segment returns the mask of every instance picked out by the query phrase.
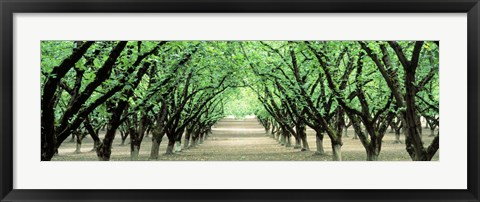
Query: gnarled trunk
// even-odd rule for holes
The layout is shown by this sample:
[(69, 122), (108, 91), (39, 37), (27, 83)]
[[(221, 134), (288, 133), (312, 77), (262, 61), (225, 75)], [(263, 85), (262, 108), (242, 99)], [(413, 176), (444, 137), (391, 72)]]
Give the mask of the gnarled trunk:
[(286, 136), (285, 131), (284, 133), (282, 129), (282, 134), (280, 136), (280, 140), (279, 141), (282, 146), (284, 146), (286, 143)]
[(335, 161), (342, 161), (341, 149), (342, 145), (338, 144), (332, 143), (333, 159)]
[(309, 144), (308, 146), (307, 138), (306, 134), (302, 134), (304, 135), (301, 137), (302, 144), (302, 148), (301, 151), (310, 151)]
[[(108, 126), (107, 125), (107, 130), (104, 138), (102, 143), (97, 148), (97, 154), (98, 160), (103, 161), (109, 161), (110, 159), (111, 154), (111, 150), (116, 131), (119, 125), (119, 117), (114, 117), (113, 117)], [(114, 116), (115, 116), (118, 114), (114, 114)]]
[(93, 147), (91, 151), (96, 151), (97, 148), (100, 144), (101, 143), (100, 140), (94, 140), (94, 142)]
[(285, 142), (286, 140), (285, 145), (285, 147), (291, 147), (292, 146), (291, 141), (291, 135), (286, 132)]
[(188, 144), (190, 144), (190, 140), (189, 139), (185, 139), (184, 142), (183, 149), (188, 149), (190, 145)]
[(153, 138), (152, 139), (152, 144), (150, 158), (148, 159), (154, 160), (158, 159), (160, 147), (161, 139), (160, 140)]
[(198, 136), (199, 135), (193, 134), (192, 137), (189, 148), (195, 148), (197, 144)]
[(295, 139), (295, 144), (294, 149), (298, 149), (302, 148), (301, 143), (301, 139), (298, 137), (294, 137)]
[(98, 135), (100, 128), (94, 129), (89, 120), (87, 119), (84, 123), (84, 125), (86, 129), (91, 137), (93, 139), (94, 143), (93, 147), (91, 151), (96, 151), (96, 148), (100, 145), (101, 141)]
[(394, 144), (402, 143), (402, 140), (401, 142), (400, 137), (401, 135), (400, 130), (395, 130), (395, 139)]
[(372, 151), (369, 149), (366, 150), (367, 156), (367, 161), (377, 161), (378, 159), (378, 155), (375, 151), (375, 150)]
[(204, 134), (206, 133), (201, 133), (199, 137), (199, 144), (203, 144), (204, 140)]
[(130, 135), (130, 154), (131, 160), (138, 160), (138, 157), (141, 144), (141, 139), (140, 134), (137, 133), (139, 132), (132, 131)]
[(129, 136), (129, 132), (120, 132), (121, 139), (121, 143), (120, 146), (124, 146), (125, 144), (125, 142), (128, 136)]
[(131, 147), (132, 147), (131, 150), (131, 156), (130, 156), (132, 161), (134, 161), (138, 160), (139, 152), (140, 149), (140, 145), (138, 145), (132, 144)]
[(271, 137), (275, 139), (276, 128), (276, 124), (273, 124), (272, 122), (272, 127), (270, 132), (271, 136)]
[(76, 132), (74, 133), (76, 137), (76, 149), (74, 153), (77, 154), (81, 153), (81, 149), (82, 141), (84, 136), (83, 134), (79, 132)]
[(77, 141), (76, 145), (76, 149), (74, 153), (78, 154), (81, 153), (81, 145), (82, 143)]
[(369, 145), (364, 149), (366, 149), (367, 159), (365, 160), (370, 161), (377, 161), (380, 153), (381, 145), (381, 141), (383, 141), (379, 138), (372, 140)]
[(323, 146), (323, 141), (324, 135), (319, 132), (317, 132), (316, 135), (316, 150), (315, 154), (320, 155), (321, 155), (325, 154)]
[(169, 139), (168, 142), (167, 148), (166, 150), (166, 154), (172, 154), (175, 152), (173, 152), (174, 150), (175, 140), (173, 140)]
[(183, 148), (186, 149), (189, 147), (190, 140), (192, 131), (191, 129), (187, 129), (185, 135)]

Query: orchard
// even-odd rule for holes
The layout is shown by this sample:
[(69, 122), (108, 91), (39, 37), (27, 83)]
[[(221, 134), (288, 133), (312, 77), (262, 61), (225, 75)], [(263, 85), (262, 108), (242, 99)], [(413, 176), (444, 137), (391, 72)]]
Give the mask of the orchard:
[(396, 160), (430, 161), (439, 159), (439, 42), (435, 41), (41, 41), (41, 160), (102, 160), (276, 160), (391, 161)]

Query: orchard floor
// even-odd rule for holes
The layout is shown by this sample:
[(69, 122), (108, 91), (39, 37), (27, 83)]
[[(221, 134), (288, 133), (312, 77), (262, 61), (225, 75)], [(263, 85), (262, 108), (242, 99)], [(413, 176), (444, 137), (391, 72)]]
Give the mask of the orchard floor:
[[(330, 161), (332, 158), (332, 152), (329, 138), (325, 134), (324, 143), (325, 155), (315, 155), (316, 148), (315, 139), (315, 132), (309, 128), (307, 131), (310, 151), (301, 151), (292, 147), (281, 146), (276, 140), (266, 135), (262, 126), (258, 123), (256, 119), (249, 118), (244, 120), (224, 119), (218, 122), (213, 129), (212, 134), (204, 143), (199, 145), (194, 148), (183, 150), (172, 155), (164, 155), (167, 141), (166, 136), (161, 145), (161, 154), (158, 160), (201, 161)], [(52, 160), (57, 161), (97, 161), (96, 153), (92, 151), (93, 141), (87, 136), (83, 141), (81, 153), (75, 154), (76, 143), (66, 140), (59, 149), (59, 154), (55, 156)], [(404, 144), (394, 144), (394, 133), (387, 133), (384, 138), (381, 153), (379, 157), (379, 161), (411, 161)], [(366, 158), (366, 153), (362, 145), (358, 139), (353, 139), (353, 128), (348, 129), (348, 137), (343, 137), (342, 157), (344, 161), (364, 161)], [(112, 150), (111, 161), (126, 161), (130, 160), (130, 148), (128, 144), (121, 146), (121, 140), (119, 135), (116, 136)], [(151, 141), (151, 137), (145, 137), (140, 149), (139, 160), (147, 161), (150, 155)], [(423, 135), (425, 144), (429, 144), (433, 139), (427, 135), (431, 131), (424, 129), (426, 134)], [(438, 151), (433, 160), (438, 161), (439, 159)], [(292, 137), (292, 145), (296, 144), (293, 137)], [(401, 140), (404, 140), (403, 135)]]

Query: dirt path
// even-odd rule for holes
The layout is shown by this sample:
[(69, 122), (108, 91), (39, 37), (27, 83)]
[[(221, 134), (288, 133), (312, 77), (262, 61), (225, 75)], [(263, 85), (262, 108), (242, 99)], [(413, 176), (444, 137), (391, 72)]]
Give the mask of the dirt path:
[[(160, 147), (160, 155), (158, 160), (181, 161), (306, 161), (330, 161), (332, 157), (329, 137), (325, 136), (324, 143), (325, 155), (314, 155), (316, 150), (315, 141), (315, 134), (312, 129), (307, 129), (308, 141), (311, 150), (303, 152), (292, 147), (285, 147), (280, 145), (277, 141), (266, 134), (264, 129), (255, 118), (250, 118), (243, 120), (236, 120), (227, 118), (218, 122), (212, 130), (212, 135), (204, 142), (196, 147), (183, 150), (172, 155), (164, 155), (168, 139), (164, 138)], [(52, 160), (63, 161), (97, 161), (96, 153), (90, 150), (93, 146), (93, 142), (90, 138), (86, 138), (82, 147), (82, 153), (75, 155), (75, 143), (69, 142), (65, 142), (59, 149), (59, 155), (54, 157)], [(404, 144), (393, 144), (394, 138), (393, 133), (386, 133), (379, 160), (396, 161), (408, 161), (411, 159), (406, 152)], [(364, 161), (366, 157), (365, 151), (358, 139), (352, 139), (353, 135), (353, 129), (348, 130), (349, 137), (343, 137), (342, 157), (344, 161)], [(113, 144), (111, 161), (126, 161), (130, 160), (130, 148), (128, 144), (120, 146), (120, 137), (118, 134)], [(145, 137), (140, 149), (139, 160), (147, 161), (150, 155), (151, 143), (151, 137)], [(426, 137), (425, 141), (430, 142), (432, 138)], [(438, 161), (438, 152), (434, 159)], [(295, 140), (292, 136), (292, 146)]]
[(260, 125), (256, 119), (250, 118), (244, 120), (224, 119), (218, 122), (212, 130), (212, 135), (201, 145), (196, 148), (186, 150), (181, 153), (181, 155), (186, 157), (185, 161), (190, 157), (198, 156), (195, 160), (278, 160), (292, 160), (292, 153), (293, 149), (283, 147), (277, 143), (274, 139), (268, 137), (265, 133), (264, 128)]

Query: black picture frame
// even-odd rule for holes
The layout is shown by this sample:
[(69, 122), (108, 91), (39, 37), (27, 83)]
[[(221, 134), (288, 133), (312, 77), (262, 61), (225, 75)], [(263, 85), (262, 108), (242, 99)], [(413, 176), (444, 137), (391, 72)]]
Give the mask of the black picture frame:
[[(89, 0), (82, 1), (75, 0), (0, 0), (1, 19), (0, 68), (1, 101), (0, 110), (0, 195), (1, 201), (275, 201), (388, 201), (479, 201), (479, 140), (478, 136), (479, 128), (479, 80), (480, 76), (479, 65), (479, 20), (480, 6), (477, 0), (382, 0), (339, 0), (335, 1), (327, 0), (231, 0), (227, 1), (215, 0)], [(13, 99), (13, 14), (18, 13), (149, 13), (156, 12), (179, 13), (226, 13), (230, 12), (243, 13), (265, 12), (270, 13), (310, 13), (314, 12), (345, 13), (467, 13), (468, 23), (468, 154), (468, 188), (464, 190), (325, 190), (25, 190), (13, 189), (13, 109), (15, 103)]]

